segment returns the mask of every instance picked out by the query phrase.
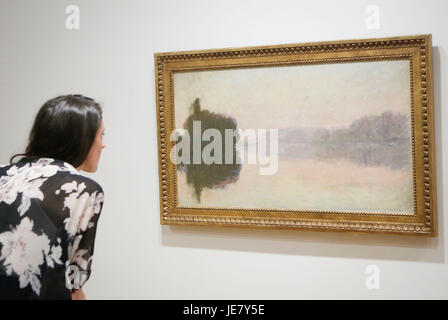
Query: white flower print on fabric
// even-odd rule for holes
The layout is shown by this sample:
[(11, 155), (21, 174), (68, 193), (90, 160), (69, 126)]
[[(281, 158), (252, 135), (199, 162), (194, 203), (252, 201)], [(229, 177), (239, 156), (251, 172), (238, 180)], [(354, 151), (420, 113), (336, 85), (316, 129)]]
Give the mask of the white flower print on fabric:
[(88, 257), (89, 251), (86, 249), (78, 249), (83, 236), (78, 234), (68, 248), (68, 253), (69, 259), (68, 261), (70, 264), (75, 263), (83, 270), (87, 270), (89, 262), (93, 257), (91, 256), (86, 259), (84, 257), (86, 254)]
[(50, 177), (54, 175), (59, 171), (63, 171), (59, 166), (49, 164), (54, 161), (54, 159), (48, 158), (42, 158), (33, 163), (28, 163), (20, 168), (15, 165), (11, 166), (7, 171), (5, 175), (0, 178), (0, 203), (4, 202), (9, 205), (13, 203), (17, 198), (20, 193), (21, 195), (21, 203), (17, 210), (21, 216), (27, 212), (30, 207), (32, 198), (43, 200), (44, 196), (40, 189), (43, 183)]
[[(39, 295), (39, 299), (56, 298), (70, 299), (70, 289), (62, 274), (69, 272), (64, 277), (70, 279), (70, 271), (74, 272), (76, 285), (82, 287), (88, 279), (90, 274), (97, 221), (104, 201), (104, 195), (100, 186), (76, 170), (70, 163), (50, 158), (39, 158), (31, 161), (25, 161), (0, 167), (0, 214), (13, 215), (14, 220), (0, 218), (0, 278), (10, 277), (16, 284), (15, 288), (4, 286), (0, 279), (0, 300), (5, 297), (23, 298), (23, 294)], [(43, 214), (46, 209), (50, 210), (48, 218)], [(55, 197), (55, 193), (61, 195)]]
[[(88, 278), (88, 267), (93, 257), (89, 255), (89, 250), (85, 249), (78, 249), (81, 241), (83, 238), (83, 234), (76, 236), (73, 241), (68, 247), (68, 254), (69, 258), (66, 262), (66, 266), (67, 270), (71, 270), (70, 266), (75, 265), (77, 271), (75, 279), (71, 279), (76, 281), (76, 287), (78, 288), (84, 285)], [(66, 274), (66, 282), (71, 289), (73, 288), (71, 280), (69, 274)]]
[(79, 171), (78, 171), (70, 164), (66, 162), (63, 162), (64, 167), (61, 167), (60, 170), (63, 171), (67, 171), (73, 174), (80, 175), (81, 175)]
[(33, 221), (26, 217), (24, 217), (16, 228), (11, 231), (0, 233), (0, 241), (2, 248), (0, 258), (6, 268), (7, 275), (11, 275), (14, 271), (19, 277), (19, 284), (21, 288), (31, 285), (33, 291), (38, 295), (40, 294), (41, 283), (38, 276), (41, 276), (40, 266), (46, 261), (49, 267), (54, 267), (54, 264), (62, 264), (61, 258), (62, 252), (62, 248), (58, 245), (50, 247), (50, 241), (45, 234), (38, 235), (32, 231), (33, 225)]
[(78, 183), (76, 180), (68, 183), (63, 184), (55, 193), (58, 194), (63, 190), (67, 195), (64, 200), (64, 208), (62, 209), (68, 208), (70, 212), (70, 216), (64, 220), (66, 231), (70, 236), (74, 236), (77, 232), (84, 231), (89, 227), (93, 226), (90, 221), (94, 214), (98, 214), (101, 208), (101, 204), (104, 200), (104, 195), (101, 191), (98, 195), (96, 190), (91, 194), (82, 191), (87, 187), (84, 182)]

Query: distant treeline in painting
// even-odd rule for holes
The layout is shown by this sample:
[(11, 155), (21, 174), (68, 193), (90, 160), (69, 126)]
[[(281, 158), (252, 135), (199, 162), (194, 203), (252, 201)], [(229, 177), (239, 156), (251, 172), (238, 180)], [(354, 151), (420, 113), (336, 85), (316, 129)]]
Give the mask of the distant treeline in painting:
[(409, 119), (407, 115), (386, 111), (379, 115), (367, 115), (351, 123), (349, 127), (337, 128), (288, 128), (279, 130), (279, 158), (316, 158), (320, 160), (344, 158), (363, 166), (386, 166), (392, 169), (408, 169), (410, 165), (411, 155)]

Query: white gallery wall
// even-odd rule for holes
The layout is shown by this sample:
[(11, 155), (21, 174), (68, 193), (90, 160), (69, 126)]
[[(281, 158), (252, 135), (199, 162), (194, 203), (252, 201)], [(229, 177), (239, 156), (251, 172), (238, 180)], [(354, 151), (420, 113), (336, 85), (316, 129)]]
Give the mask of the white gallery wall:
[[(92, 275), (85, 287), (87, 299), (331, 299), (448, 298), (447, 226), (448, 176), (448, 120), (447, 101), (448, 1), (400, 1), (358, 0), (346, 1), (190, 0), (186, 1), (100, 0), (0, 0), (0, 164), (6, 164), (12, 154), (23, 151), (36, 112), (45, 101), (57, 95), (75, 93), (91, 96), (103, 105), (106, 134), (105, 145), (98, 172), (89, 175), (101, 184), (105, 192), (105, 201), (97, 233)], [(159, 215), (154, 66), (153, 53), (158, 52), (235, 47), (422, 34), (433, 34), (434, 58), (436, 158), (439, 236), (435, 238), (391, 235), (174, 226), (160, 226)], [(67, 5), (77, 5), (80, 11), (80, 29), (66, 29)], [(370, 264), (379, 270), (379, 289), (367, 289), (366, 284)], [(379, 29), (371, 29), (370, 11), (365, 11), (370, 4), (379, 8)]]

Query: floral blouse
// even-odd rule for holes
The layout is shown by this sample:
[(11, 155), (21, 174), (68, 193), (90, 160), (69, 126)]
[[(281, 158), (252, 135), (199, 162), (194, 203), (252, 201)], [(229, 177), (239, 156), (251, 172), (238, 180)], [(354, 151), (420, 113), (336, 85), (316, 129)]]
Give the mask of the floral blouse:
[(101, 186), (93, 180), (83, 175), (67, 162), (50, 158), (41, 158), (32, 160), (21, 160), (17, 163), (0, 166), (0, 299), (71, 299), (72, 290), (81, 288), (90, 277), (96, 230), (99, 216), (103, 206), (104, 196)]

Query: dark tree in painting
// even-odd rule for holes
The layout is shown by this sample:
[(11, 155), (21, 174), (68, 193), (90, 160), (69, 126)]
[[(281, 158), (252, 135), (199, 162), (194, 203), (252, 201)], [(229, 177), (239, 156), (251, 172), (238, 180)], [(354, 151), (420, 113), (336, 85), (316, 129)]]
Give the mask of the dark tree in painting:
[[(216, 163), (206, 164), (202, 160), (200, 164), (194, 164), (192, 160), (189, 164), (182, 164), (177, 167), (181, 170), (185, 170), (186, 174), (187, 184), (193, 187), (196, 199), (199, 203), (201, 199), (201, 194), (204, 188), (214, 189), (223, 188), (227, 185), (237, 181), (241, 168), (241, 164), (237, 163), (237, 157), (236, 144), (238, 140), (238, 134), (232, 140), (232, 164), (225, 164), (225, 129), (237, 130), (237, 123), (235, 119), (217, 113), (211, 112), (205, 109), (201, 109), (199, 98), (196, 98), (190, 109), (190, 114), (184, 123), (184, 127), (191, 137), (190, 142), (190, 159), (193, 159), (193, 121), (200, 121), (201, 127), (200, 137), (202, 137), (203, 132), (208, 129), (215, 129), (220, 132), (222, 139), (222, 148), (220, 154), (216, 155), (221, 158), (221, 163)], [(201, 140), (201, 155), (205, 146), (212, 142)], [(214, 152), (212, 150), (212, 155), (215, 156)]]

